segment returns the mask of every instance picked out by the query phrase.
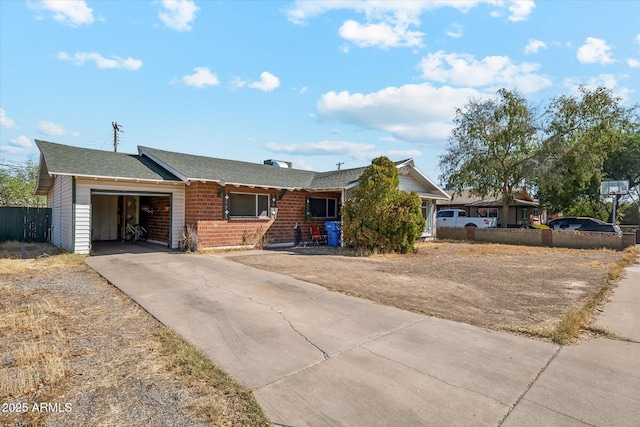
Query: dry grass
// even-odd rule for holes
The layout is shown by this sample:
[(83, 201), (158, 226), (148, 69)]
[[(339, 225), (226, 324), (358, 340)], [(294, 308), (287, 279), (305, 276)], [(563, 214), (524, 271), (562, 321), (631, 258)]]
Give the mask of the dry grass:
[[(230, 410), (235, 412), (235, 421), (236, 425), (255, 426), (268, 426), (269, 422), (266, 416), (255, 400), (252, 394), (241, 386), (232, 378), (218, 367), (199, 350), (194, 347), (169, 328), (163, 327), (154, 334), (161, 344), (162, 350), (169, 360), (170, 369), (180, 374), (180, 376), (187, 385), (196, 389), (201, 397), (192, 403), (190, 407), (199, 417), (217, 425), (225, 425), (231, 414)], [(226, 399), (220, 399), (222, 395)]]
[(7, 285), (0, 285), (0, 311), (3, 322), (0, 322), (0, 336), (6, 337), (0, 347), (0, 357), (5, 368), (0, 371), (0, 397), (14, 396), (34, 391), (45, 384), (56, 385), (65, 377), (67, 371), (68, 353), (65, 349), (64, 319), (67, 314), (46, 293), (28, 291), (20, 292)]
[(72, 411), (67, 413), (0, 413), (0, 425), (156, 425), (267, 425), (268, 421), (250, 392), (241, 388), (194, 348), (170, 332), (118, 290), (106, 282), (84, 264), (84, 256), (66, 254), (36, 259), (0, 259), (0, 402), (26, 402), (30, 406), (38, 402), (58, 402), (71, 405)]
[(598, 290), (592, 294), (582, 306), (570, 310), (563, 316), (551, 335), (552, 340), (559, 344), (567, 344), (572, 342), (579, 338), (581, 331), (584, 330), (600, 335), (605, 335), (612, 336), (608, 332), (600, 329), (591, 327), (590, 324), (594, 312), (599, 305), (603, 304), (610, 293), (625, 267), (635, 262), (637, 256), (640, 252), (635, 248), (630, 247), (625, 250), (622, 257), (610, 265), (608, 270), (606, 283)]
[(362, 256), (337, 248), (323, 247), (301, 248), (288, 250), (266, 251), (260, 257), (240, 254), (226, 254), (229, 259), (255, 267), (284, 274), (324, 286), (329, 289), (410, 311), (498, 330), (504, 330), (563, 343), (571, 342), (580, 332), (589, 330), (589, 315), (607, 294), (607, 290), (625, 266), (634, 259), (633, 251), (621, 252), (610, 250), (585, 250), (492, 244), (437, 241), (417, 244), (417, 253)]

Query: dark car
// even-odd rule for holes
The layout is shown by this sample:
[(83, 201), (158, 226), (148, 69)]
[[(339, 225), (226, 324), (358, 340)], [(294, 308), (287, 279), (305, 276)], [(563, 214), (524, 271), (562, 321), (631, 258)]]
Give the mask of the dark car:
[(577, 230), (581, 231), (604, 232), (612, 232), (620, 234), (622, 233), (620, 228), (616, 225), (604, 222), (598, 219), (583, 217), (564, 217), (555, 219), (547, 223), (548, 227), (554, 230), (566, 231)]

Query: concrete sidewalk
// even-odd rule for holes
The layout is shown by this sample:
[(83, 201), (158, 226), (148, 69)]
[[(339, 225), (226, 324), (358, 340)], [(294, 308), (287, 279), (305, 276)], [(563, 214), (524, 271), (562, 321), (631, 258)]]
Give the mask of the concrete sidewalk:
[(615, 289), (612, 298), (603, 308), (595, 322), (595, 326), (603, 328), (619, 336), (621, 340), (599, 338), (574, 346), (564, 346), (506, 419), (505, 426), (581, 426), (585, 425), (606, 426), (640, 426), (640, 263), (626, 268), (624, 275)]
[(599, 339), (578, 346), (561, 348), (552, 344), (399, 310), (329, 291), (325, 288), (273, 273), (258, 270), (215, 257), (174, 253), (93, 256), (87, 259), (88, 264), (160, 320), (204, 351), (210, 358), (251, 390), (275, 425), (297, 426), (428, 425), (560, 425), (588, 423), (595, 425), (634, 425), (640, 417), (640, 381), (638, 365), (640, 344)]

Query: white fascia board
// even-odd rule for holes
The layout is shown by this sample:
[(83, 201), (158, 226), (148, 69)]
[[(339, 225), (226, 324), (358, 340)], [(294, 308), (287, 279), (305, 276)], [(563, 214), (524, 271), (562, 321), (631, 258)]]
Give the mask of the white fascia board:
[(188, 177), (171, 167), (158, 159), (139, 146), (138, 147), (138, 151), (140, 155), (143, 155), (149, 158), (156, 163), (171, 173), (182, 181), (186, 183), (189, 179)]
[(154, 179), (134, 178), (128, 177), (110, 176), (92, 175), (72, 173), (60, 172), (49, 172), (49, 176), (70, 176), (78, 178), (82, 178), (101, 179), (115, 181), (122, 181), (145, 182), (158, 183), (173, 184), (180, 183), (175, 181), (169, 181), (161, 179)]
[(413, 160), (412, 159), (409, 165), (409, 162), (405, 162), (402, 166), (409, 166), (418, 176), (421, 179), (434, 189), (436, 190), (436, 193), (439, 193), (438, 199), (445, 200), (450, 200), (451, 196), (447, 193), (435, 183), (424, 174), (413, 164)]

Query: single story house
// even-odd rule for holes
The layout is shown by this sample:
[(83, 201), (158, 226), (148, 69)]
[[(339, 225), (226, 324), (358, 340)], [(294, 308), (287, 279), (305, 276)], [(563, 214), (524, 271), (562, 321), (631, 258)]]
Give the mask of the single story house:
[(498, 218), (498, 225), (501, 226), (502, 222), (506, 219), (508, 227), (517, 227), (526, 224), (540, 224), (546, 222), (546, 211), (540, 207), (539, 202), (522, 189), (518, 189), (513, 191), (512, 197), (509, 203), (508, 214), (504, 216), (501, 196), (490, 196), (483, 198), (473, 195), (467, 189), (458, 194), (453, 190), (445, 190), (450, 196), (450, 200), (437, 200), (438, 209), (452, 208), (456, 208), (465, 210), (468, 216), (477, 217), (493, 217)]
[[(52, 208), (51, 242), (74, 253), (89, 254), (95, 241), (126, 239), (128, 225), (138, 224), (146, 229), (146, 240), (177, 249), (183, 228), (187, 225), (194, 225), (200, 238), (200, 248), (241, 246), (250, 233), (263, 232), (272, 246), (292, 245), (296, 237), (295, 226), (300, 226), (303, 240), (310, 240), (310, 225), (315, 224), (323, 228), (326, 221), (340, 220), (340, 208), (356, 184), (365, 167), (324, 172), (315, 172), (291, 168), (287, 162), (269, 160), (261, 164), (180, 153), (139, 146), (137, 155), (82, 148), (35, 140), (41, 154), (36, 195), (46, 195), (48, 207)], [(401, 190), (414, 191), (421, 197), (423, 214), (427, 220), (423, 238), (435, 237), (435, 222), (436, 200), (449, 200), (449, 195), (415, 167), (413, 158), (397, 162)]]

